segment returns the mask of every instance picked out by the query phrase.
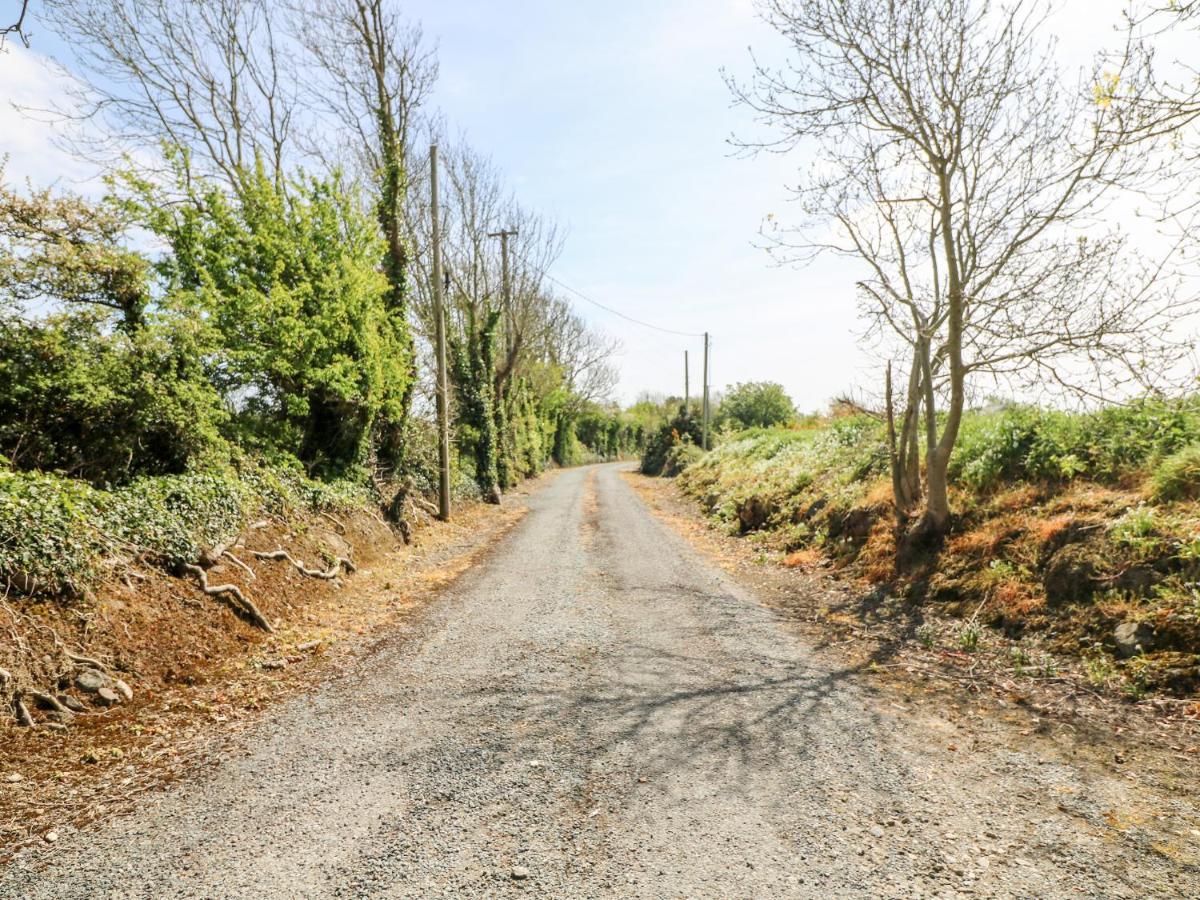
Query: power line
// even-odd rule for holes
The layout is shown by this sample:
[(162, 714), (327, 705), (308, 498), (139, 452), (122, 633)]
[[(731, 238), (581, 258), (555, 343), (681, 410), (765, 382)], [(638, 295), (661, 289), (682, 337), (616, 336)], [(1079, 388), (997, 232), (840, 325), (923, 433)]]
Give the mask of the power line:
[(657, 331), (678, 336), (697, 338), (704, 338), (704, 333), (692, 333), (666, 328), (637, 319), (591, 298), (583, 293), (542, 270), (541, 273), (543, 277), (565, 290), (593, 305), (632, 323)]

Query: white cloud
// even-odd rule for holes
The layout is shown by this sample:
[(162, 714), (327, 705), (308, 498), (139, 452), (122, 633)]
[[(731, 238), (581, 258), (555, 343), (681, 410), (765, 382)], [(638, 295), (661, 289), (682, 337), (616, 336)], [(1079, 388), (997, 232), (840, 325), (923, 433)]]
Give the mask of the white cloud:
[(30, 180), (35, 186), (64, 185), (76, 190), (85, 190), (95, 185), (99, 171), (97, 166), (74, 156), (54, 143), (60, 128), (45, 116), (26, 111), (62, 108), (70, 104), (73, 79), (49, 59), (14, 42), (9, 42), (0, 56), (0, 82), (5, 85), (6, 96), (0, 103), (0, 134), (4, 138), (0, 144), (7, 159), (4, 176), (11, 182)]

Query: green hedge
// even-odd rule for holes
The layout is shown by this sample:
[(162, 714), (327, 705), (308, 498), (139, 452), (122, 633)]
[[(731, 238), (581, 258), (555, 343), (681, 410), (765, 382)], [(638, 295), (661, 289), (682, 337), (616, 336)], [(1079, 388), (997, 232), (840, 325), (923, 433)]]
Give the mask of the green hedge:
[(136, 558), (169, 568), (197, 560), (201, 550), (234, 536), (256, 516), (293, 514), (354, 507), (369, 501), (365, 488), (349, 481), (324, 483), (307, 479), (297, 468), (256, 465), (222, 471), (142, 478), (108, 491), (79, 481), (54, 475), (0, 470), (0, 583), (51, 594), (82, 592), (102, 578), (111, 562)]

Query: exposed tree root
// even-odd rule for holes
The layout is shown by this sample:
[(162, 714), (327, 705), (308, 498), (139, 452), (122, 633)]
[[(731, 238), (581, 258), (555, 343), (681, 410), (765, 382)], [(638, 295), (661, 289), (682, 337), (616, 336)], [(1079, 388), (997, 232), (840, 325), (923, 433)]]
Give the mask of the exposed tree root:
[(410, 497), (413, 506), (424, 512), (430, 516), (436, 518), (440, 513), (439, 509), (432, 503), (419, 496), (414, 495)]
[(32, 728), (36, 727), (36, 723), (24, 702), (21, 695), (19, 693), (13, 697), (13, 705), (16, 718), (19, 724), (23, 726)]
[(52, 695), (39, 691), (29, 690), (24, 693), (31, 698), (44, 708), (48, 708), (68, 716), (73, 715), (72, 711), (65, 706)]
[(252, 580), (256, 580), (257, 576), (253, 569), (232, 553), (227, 550), (222, 555), (228, 559), (247, 574)]
[(256, 605), (246, 597), (236, 585), (226, 584), (212, 586), (208, 584), (207, 573), (201, 566), (192, 564), (185, 564), (183, 568), (196, 576), (201, 588), (206, 595), (213, 596), (229, 595), (236, 600), (235, 610), (251, 620), (256, 626), (269, 633), (273, 633), (274, 629), (258, 609)]
[(347, 527), (341, 520), (329, 513), (323, 511), (319, 513), (319, 515), (329, 521), (336, 527), (338, 535), (345, 535), (347, 532)]
[(109, 671), (108, 666), (93, 658), (80, 655), (67, 650), (65, 654), (70, 661), (78, 666), (93, 668), (106, 673)]
[(256, 551), (250, 551), (258, 559), (286, 560), (305, 576), (329, 580), (337, 577), (341, 572), (343, 568), (348, 572), (356, 571), (355, 565), (349, 560), (343, 557), (336, 557), (329, 569), (323, 571), (309, 568), (303, 563), (293, 557), (286, 550), (278, 549), (270, 552)]
[(218, 563), (229, 545), (228, 541), (216, 545), (208, 549), (202, 550), (198, 562), (199, 566), (205, 569), (210, 568)]

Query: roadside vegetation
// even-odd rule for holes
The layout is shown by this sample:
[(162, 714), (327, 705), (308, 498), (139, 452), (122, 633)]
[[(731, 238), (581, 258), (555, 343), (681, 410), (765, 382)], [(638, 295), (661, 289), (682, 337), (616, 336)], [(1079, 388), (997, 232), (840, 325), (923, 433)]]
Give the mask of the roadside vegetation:
[[(427, 99), (438, 75), (436, 55), (417, 27), (382, 0), (286, 4), (225, 0), (210, 4), (148, 3), (131, 19), (125, 3), (56, 0), (34, 10), (72, 52), (64, 62), (81, 89), (59, 135), (82, 158), (101, 166), (103, 178), (85, 193), (11, 181), (0, 164), (0, 596), (0, 617), (13, 639), (0, 644), (0, 688), (12, 722), (66, 728), (79, 696), (94, 706), (101, 692), (137, 679), (120, 661), (122, 642), (95, 630), (115, 592), (122, 604), (167, 583), (230, 611), (261, 633), (281, 625), (263, 610), (292, 608), (277, 596), (261, 607), (264, 569), (285, 565), (304, 581), (337, 582), (356, 569), (349, 533), (378, 539), (377, 524), (405, 543), (432, 514), (438, 475), (433, 379), (429, 144), (443, 147), (442, 223), (449, 366), (452, 488), (457, 500), (499, 503), (504, 493), (548, 468), (639, 453), (645, 424), (611, 404), (614, 342), (587, 325), (544, 277), (563, 246), (555, 224), (517, 203), (485, 156), (451, 139)], [(512, 231), (507, 256), (493, 233)], [(103, 659), (88, 651), (96, 642), (109, 648)]]
[[(1194, 190), (1200, 96), (1190, 72), (1180, 81), (1157, 49), (1164, 38), (1194, 39), (1198, 3), (1135, 4), (1080, 77), (1071, 76), (1052, 38), (1053, 3), (986, 4), (968, 0), (769, 0), (759, 10), (779, 38), (787, 63), (769, 66), (756, 54), (748, 78), (728, 77), (733, 96), (762, 126), (739, 142), (748, 153), (799, 154), (789, 193), (804, 214), (794, 222), (768, 215), (762, 237), (775, 259), (792, 264), (833, 253), (853, 272), (866, 335), (880, 362), (876, 374), (826, 416), (797, 418), (783, 401), (770, 418), (761, 412), (778, 392), (739, 384), (715, 412), (720, 428), (712, 453), (698, 450), (697, 415), (682, 408), (647, 441), (643, 472), (672, 475), (724, 527), (783, 553), (792, 565), (830, 565), (864, 581), (870, 590), (963, 618), (962, 652), (974, 652), (988, 624), (1014, 638), (1032, 634), (1052, 649), (1082, 657), (1095, 681), (1131, 693), (1192, 693), (1200, 688), (1200, 411), (1191, 352), (1196, 320)], [(1138, 240), (1122, 211), (1139, 209), (1156, 239)]]
[(956, 513), (946, 542), (917, 556), (900, 554), (884, 421), (850, 408), (778, 427), (727, 432), (709, 455), (687, 455), (681, 439), (667, 455), (688, 458), (678, 482), (722, 528), (778, 553), (785, 564), (810, 568), (826, 565), (862, 583), (864, 591), (885, 591), (918, 608), (961, 619), (975, 630), (968, 651), (979, 646), (979, 627), (990, 626), (1010, 638), (1035, 640), (1053, 652), (1082, 658), (1098, 685), (1136, 697), (1148, 694), (1191, 694), (1200, 688), (1200, 470), (1200, 400), (1149, 401), (1082, 414), (1015, 405), (968, 411), (950, 471)]

